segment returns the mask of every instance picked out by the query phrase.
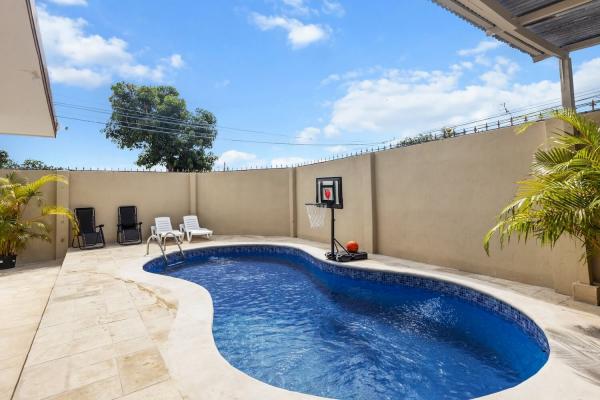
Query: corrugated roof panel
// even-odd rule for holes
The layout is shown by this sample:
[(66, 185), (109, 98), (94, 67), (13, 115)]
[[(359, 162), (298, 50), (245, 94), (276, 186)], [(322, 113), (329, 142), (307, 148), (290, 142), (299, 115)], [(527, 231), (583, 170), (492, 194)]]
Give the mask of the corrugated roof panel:
[[(591, 0), (573, 8), (567, 8), (572, 4), (578, 4), (570, 2), (561, 7), (564, 0), (495, 0), (497, 5), (505, 10), (497, 10), (493, 2), (489, 3), (482, 0), (432, 0), (440, 5), (477, 26), (484, 31), (532, 56), (537, 61), (553, 55), (561, 57), (574, 50), (589, 47), (600, 42), (600, 0)], [(518, 18), (523, 18), (527, 21), (525, 27), (515, 23)], [(533, 13), (544, 9), (541, 13), (534, 14), (528, 18), (527, 14)], [(554, 11), (554, 15), (548, 14)], [(544, 10), (553, 5), (550, 9)]]
[(530, 30), (557, 46), (561, 47), (570, 45), (581, 41), (600, 36), (600, 2), (593, 2), (588, 4), (528, 26)]
[(523, 15), (562, 1), (563, 0), (498, 0), (498, 2), (508, 10), (512, 14), (518, 17)]

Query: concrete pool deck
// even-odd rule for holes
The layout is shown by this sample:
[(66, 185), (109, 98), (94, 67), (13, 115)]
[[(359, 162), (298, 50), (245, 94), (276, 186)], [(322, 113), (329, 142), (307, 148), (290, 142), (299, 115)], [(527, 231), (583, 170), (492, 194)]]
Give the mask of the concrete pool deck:
[[(123, 247), (115, 246), (89, 251), (70, 250), (60, 268), (56, 263), (17, 268), (0, 274), (0, 296), (2, 303), (0, 347), (0, 399), (186, 399), (306, 399), (315, 397), (276, 388), (256, 380), (231, 367), (219, 354), (212, 338), (212, 304), (207, 290), (192, 283), (142, 271), (142, 264), (161, 254), (156, 245), (152, 245), (150, 256), (145, 257), (145, 245)], [(549, 361), (536, 375), (514, 388), (488, 396), (495, 399), (517, 399), (536, 396), (541, 398), (580, 399), (600, 398), (600, 308), (577, 302), (552, 290), (395, 258), (375, 255), (370, 260), (351, 264), (365, 268), (417, 274), (456, 282), (490, 294), (515, 306), (535, 320), (546, 331), (551, 349)], [(184, 249), (238, 243), (260, 243), (288, 245), (300, 248), (319, 258), (323, 258), (324, 244), (285, 237), (218, 236), (212, 240), (183, 245)]]

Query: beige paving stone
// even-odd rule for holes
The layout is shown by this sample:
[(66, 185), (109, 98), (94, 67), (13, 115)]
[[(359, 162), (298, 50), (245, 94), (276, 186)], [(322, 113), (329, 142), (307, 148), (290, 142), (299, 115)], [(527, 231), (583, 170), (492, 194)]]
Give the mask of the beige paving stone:
[(15, 395), (15, 400), (36, 400), (43, 399), (58, 394), (67, 390), (67, 384), (69, 372), (69, 361), (66, 357), (56, 360), (29, 367), (25, 367), (22, 373)]
[(131, 308), (132, 309), (128, 309), (115, 312), (109, 313), (102, 315), (97, 318), (97, 322), (101, 324), (108, 324), (114, 322), (121, 321), (126, 319), (133, 318), (139, 316), (139, 312), (135, 309)]
[(106, 313), (114, 313), (127, 310), (135, 310), (135, 305), (130, 297), (111, 297), (106, 299)]
[(135, 284), (130, 283), (128, 286), (129, 292), (136, 306), (141, 307), (150, 305), (155, 304), (157, 299), (155, 294), (149, 289)]
[(21, 266), (14, 269), (0, 272), (0, 398), (10, 398), (15, 387), (21, 370), (24, 364), (38, 326), (60, 269), (60, 263), (54, 261)]
[(78, 388), (64, 392), (58, 395), (50, 397), (48, 400), (110, 400), (118, 398), (122, 395), (121, 384), (118, 376), (113, 376), (106, 379), (100, 380)]
[(101, 347), (73, 355), (69, 357), (69, 365), (71, 369), (76, 369), (81, 368), (95, 364), (104, 361), (113, 359), (117, 356), (112, 345), (106, 345)]
[(0, 329), (0, 360), (11, 359), (26, 354), (31, 344), (36, 331), (37, 325), (25, 325), (27, 326), (22, 326), (5, 329)]
[(72, 343), (66, 342), (67, 343), (49, 344), (41, 344), (36, 341), (35, 340), (30, 351), (27, 360), (27, 365), (32, 366), (59, 359), (69, 355), (72, 347)]
[(176, 386), (172, 380), (168, 380), (148, 387), (139, 391), (130, 394), (121, 398), (121, 400), (179, 400), (183, 399)]
[(91, 350), (104, 346), (110, 345), (112, 341), (109, 331), (104, 325), (93, 325), (82, 329), (78, 329), (78, 323), (68, 323), (57, 326), (53, 326), (41, 329), (33, 343), (27, 361), (27, 365), (34, 365)]
[(21, 365), (14, 367), (10, 368), (0, 369), (0, 400), (10, 399), (13, 393), (15, 387), (17, 383), (17, 380), (21, 370)]
[(148, 336), (140, 337), (119, 342), (113, 344), (114, 351), (116, 356), (122, 356), (133, 353), (150, 348), (155, 346), (154, 341)]
[(85, 336), (74, 339), (71, 347), (70, 354), (75, 354), (102, 346), (106, 345), (111, 344), (112, 340), (110, 334), (107, 330), (100, 330), (97, 335)]
[(169, 317), (173, 317), (173, 312), (166, 306), (162, 304), (158, 303), (153, 304), (141, 307), (139, 311), (142, 319), (146, 322), (153, 319)]
[(169, 379), (168, 371), (160, 354), (157, 348), (150, 348), (134, 353), (119, 357), (117, 360), (121, 382), (124, 394), (128, 394), (157, 383)]
[(118, 342), (143, 336), (147, 336), (146, 328), (138, 314), (135, 317), (113, 322), (105, 325), (108, 327), (113, 342)]
[(162, 343), (167, 340), (169, 335), (174, 318), (172, 315), (168, 315), (168, 316), (160, 318), (151, 319), (144, 322), (146, 326), (151, 338), (157, 342)]
[(118, 371), (115, 359), (111, 358), (97, 363), (85, 366), (80, 366), (70, 365), (67, 388), (69, 389), (76, 389), (97, 381), (112, 377), (118, 376)]
[(0, 361), (0, 369), (4, 369), (17, 368), (17, 367), (21, 368), (23, 365), (27, 356), (24, 351), (24, 353), (23, 354), (13, 357), (1, 360)]

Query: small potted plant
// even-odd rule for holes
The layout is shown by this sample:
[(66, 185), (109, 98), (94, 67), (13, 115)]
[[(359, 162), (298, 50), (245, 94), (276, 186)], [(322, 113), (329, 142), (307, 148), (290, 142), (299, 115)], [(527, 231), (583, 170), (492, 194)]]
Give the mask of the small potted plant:
[[(46, 175), (32, 182), (28, 182), (22, 179), (14, 172), (0, 179), (0, 269), (6, 269), (15, 267), (18, 253), (24, 249), (30, 240), (35, 239), (51, 242), (50, 227), (45, 217), (52, 215), (65, 216), (72, 222), (73, 226), (77, 226), (74, 216), (71, 211), (65, 208), (51, 205), (45, 205), (41, 190), (43, 186), (56, 182), (67, 184), (66, 178), (59, 175)], [(32, 218), (24, 218), (24, 211), (32, 200), (36, 200), (42, 207), (40, 214)]]

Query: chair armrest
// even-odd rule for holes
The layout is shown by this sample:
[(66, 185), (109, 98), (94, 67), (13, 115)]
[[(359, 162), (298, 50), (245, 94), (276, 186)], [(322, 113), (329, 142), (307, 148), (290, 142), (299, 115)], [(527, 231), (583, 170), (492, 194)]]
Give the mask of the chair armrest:
[(152, 235), (156, 235), (156, 228), (155, 226), (151, 226), (151, 233)]
[(142, 223), (143, 222), (138, 222), (138, 224), (141, 228)]
[(100, 224), (102, 225), (98, 225), (95, 227), (102, 229), (104, 226), (104, 224)]
[(179, 224), (179, 229), (181, 232), (185, 232), (185, 225), (183, 224)]

